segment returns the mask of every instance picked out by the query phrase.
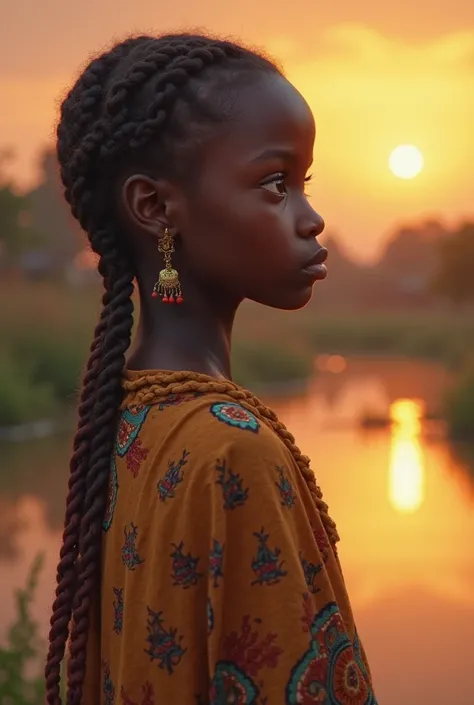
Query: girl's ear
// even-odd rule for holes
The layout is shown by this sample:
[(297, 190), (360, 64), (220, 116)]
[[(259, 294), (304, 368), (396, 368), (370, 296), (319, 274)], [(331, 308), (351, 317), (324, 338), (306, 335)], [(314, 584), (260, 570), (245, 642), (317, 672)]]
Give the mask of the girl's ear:
[(134, 230), (141, 231), (156, 238), (157, 230), (162, 231), (167, 227), (172, 234), (176, 234), (179, 217), (179, 211), (182, 200), (177, 187), (167, 180), (156, 180), (141, 174), (135, 174), (127, 179), (122, 188), (121, 199), (125, 216)]

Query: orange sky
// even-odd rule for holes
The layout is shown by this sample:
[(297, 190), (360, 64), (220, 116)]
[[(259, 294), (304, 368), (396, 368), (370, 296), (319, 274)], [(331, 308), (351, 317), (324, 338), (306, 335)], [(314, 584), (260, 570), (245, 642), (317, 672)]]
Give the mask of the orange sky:
[[(328, 4), (315, 0), (242, 0), (231, 4), (216, 0), (177, 0), (165, 5), (157, 0), (82, 0), (74, 3), (57, 0), (17, 0), (2, 12), (0, 36), (0, 146), (13, 146), (17, 157), (11, 172), (25, 184), (35, 178), (35, 160), (39, 147), (51, 137), (60, 94), (89, 54), (103, 47), (111, 38), (137, 31), (159, 31), (193, 27), (231, 35), (265, 47), (282, 61), (289, 77), (302, 92), (315, 112), (318, 128), (312, 198), (331, 230), (340, 233), (351, 252), (364, 256), (373, 254), (394, 225), (422, 216), (441, 216), (449, 222), (474, 214), (473, 184), (474, 176), (474, 2), (470, 0), (401, 0), (398, 5), (374, 0), (340, 0)], [(387, 167), (390, 150), (401, 143), (413, 143), (423, 151), (426, 169), (413, 181), (396, 180)]]

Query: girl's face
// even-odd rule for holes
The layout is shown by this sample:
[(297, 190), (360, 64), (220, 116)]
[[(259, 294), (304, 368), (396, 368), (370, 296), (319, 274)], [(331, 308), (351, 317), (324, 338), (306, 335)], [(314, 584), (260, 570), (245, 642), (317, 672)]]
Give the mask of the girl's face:
[(323, 219), (310, 205), (305, 194), (305, 183), (312, 163), (315, 134), (314, 118), (306, 102), (293, 86), (279, 75), (263, 74), (249, 86), (236, 92), (232, 121), (218, 128), (218, 133), (206, 145), (196, 181), (187, 194), (179, 228), (182, 241), (181, 253), (187, 269), (197, 285), (214, 291), (231, 300), (248, 298), (269, 306), (284, 309), (298, 309), (309, 301), (315, 281), (324, 278), (327, 252), (315, 239), (324, 229)]

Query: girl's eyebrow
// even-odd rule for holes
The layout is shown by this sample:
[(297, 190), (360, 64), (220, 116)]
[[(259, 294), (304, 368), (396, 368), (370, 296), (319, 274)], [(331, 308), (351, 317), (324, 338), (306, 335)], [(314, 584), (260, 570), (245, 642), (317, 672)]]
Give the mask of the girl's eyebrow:
[(275, 147), (273, 148), (268, 148), (264, 150), (251, 160), (253, 163), (258, 162), (279, 158), (281, 159), (294, 161), (297, 157), (294, 151), (290, 149), (282, 147)]
[[(282, 147), (271, 147), (265, 149), (251, 159), (251, 163), (258, 163), (274, 159), (280, 159), (287, 162), (291, 162), (295, 163), (299, 161), (300, 157), (293, 149)], [(310, 168), (313, 162), (312, 156), (307, 168)]]

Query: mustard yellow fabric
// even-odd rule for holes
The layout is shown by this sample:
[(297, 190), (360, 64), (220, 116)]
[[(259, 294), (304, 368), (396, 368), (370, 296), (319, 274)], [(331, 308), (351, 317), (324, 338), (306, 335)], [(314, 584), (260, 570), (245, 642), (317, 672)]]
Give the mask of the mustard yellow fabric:
[(121, 413), (111, 465), (108, 502), (103, 528), (102, 588), (90, 622), (84, 702), (88, 705), (324, 705), (376, 705), (366, 660), (356, 629), (337, 554), (295, 457), (274, 428), (253, 405), (239, 400), (238, 387), (220, 393), (214, 380), (199, 376), (200, 384), (169, 384), (167, 374), (128, 372), (124, 381), (127, 392)]

